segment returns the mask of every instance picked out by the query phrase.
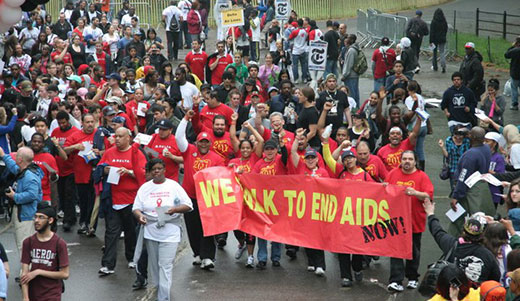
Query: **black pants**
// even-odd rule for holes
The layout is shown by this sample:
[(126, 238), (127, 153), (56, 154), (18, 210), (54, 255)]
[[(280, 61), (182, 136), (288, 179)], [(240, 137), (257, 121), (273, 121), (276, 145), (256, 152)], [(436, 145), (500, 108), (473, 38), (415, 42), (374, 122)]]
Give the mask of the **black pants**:
[(410, 47), (414, 50), (416, 58), (417, 58), (417, 62), (420, 62), (418, 61), (419, 59), (420, 49), (422, 42), (422, 38), (410, 38), (411, 42), (411, 46)]
[(190, 246), (195, 256), (200, 256), (201, 260), (208, 258), (214, 261), (215, 257), (216, 249), (215, 240), (214, 236), (204, 236), (198, 207), (196, 199), (192, 199), (193, 209), (191, 212), (186, 212), (184, 215)]
[(77, 201), (77, 195), (76, 186), (74, 178), (74, 174), (71, 175), (60, 177), (58, 181), (58, 191), (60, 203), (59, 207), (63, 210), (64, 214), (63, 223), (73, 225), (77, 222), (76, 221), (75, 205)]
[(79, 199), (80, 215), (80, 221), (79, 219), (80, 224), (84, 224), (89, 226), (90, 219), (92, 212), (95, 200), (95, 192), (92, 180), (87, 184), (76, 184)]
[(363, 255), (349, 254), (338, 254), (338, 258), (339, 262), (341, 278), (346, 278), (350, 280), (352, 280), (352, 273), (351, 271), (353, 268), (354, 272), (360, 272), (362, 269)]
[(256, 241), (255, 236), (248, 234), (239, 230), (234, 230), (234, 235), (241, 245), (242, 245), (245, 241), (246, 245), (250, 245), (254, 246)]
[(316, 268), (320, 267), (324, 269), (326, 268), (325, 263), (324, 251), (322, 250), (313, 249), (309, 248), (305, 248), (305, 251), (307, 256), (308, 262), (308, 266), (312, 266)]
[[(147, 279), (148, 257), (146, 245), (146, 243), (143, 243), (142, 251), (139, 259), (137, 263), (136, 275), (138, 280), (142, 282), (146, 279)], [(140, 228), (139, 224), (136, 229), (136, 236)]]
[(179, 38), (180, 43), (180, 47), (183, 47), (183, 42), (182, 33), (184, 36), (184, 43), (187, 47), (191, 48), (191, 44), (192, 40), (188, 30), (188, 25), (187, 21), (183, 21), (180, 25), (181, 25), (181, 34)]
[(178, 32), (166, 31), (167, 45), (167, 50), (168, 58), (169, 60), (173, 59), (177, 60), (178, 58), (178, 51), (181, 46), (182, 48), (182, 44), (180, 38), (180, 32)]
[(397, 258), (390, 258), (390, 283), (395, 282), (401, 284), (405, 276), (410, 280), (418, 280), (420, 275), (419, 276), (418, 270), (420, 262), (420, 255), (421, 241), (422, 233), (413, 233), (412, 239), (413, 239), (412, 249), (413, 253), (413, 257), (412, 260), (406, 260), (406, 266), (403, 262), (403, 259)]
[(120, 210), (114, 210), (111, 206), (108, 213), (105, 217), (106, 224), (105, 239), (105, 249), (102, 260), (102, 266), (106, 267), (110, 269), (114, 269), (116, 265), (117, 253), (117, 244), (122, 231), (124, 231), (125, 249), (125, 256), (128, 262), (132, 262), (136, 243), (136, 224), (135, 219), (132, 213), (132, 205), (130, 205)]

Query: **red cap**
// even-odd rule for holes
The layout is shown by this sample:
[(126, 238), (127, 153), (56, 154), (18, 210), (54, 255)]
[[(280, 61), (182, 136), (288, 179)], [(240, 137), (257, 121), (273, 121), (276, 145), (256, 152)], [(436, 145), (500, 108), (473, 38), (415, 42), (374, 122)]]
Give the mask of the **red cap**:
[(149, 71), (153, 69), (154, 69), (154, 67), (150, 65), (149, 66), (145, 66), (143, 67), (143, 71), (146, 77), (147, 74), (148, 76)]
[(206, 132), (203, 132), (199, 133), (197, 137), (197, 141), (206, 140), (208, 140), (211, 144), (211, 139), (209, 134)]
[(290, 24), (294, 27), (298, 27), (298, 23), (297, 22), (293, 22)]
[(86, 64), (82, 64), (78, 67), (77, 74), (79, 75), (83, 75), (85, 71), (89, 66)]

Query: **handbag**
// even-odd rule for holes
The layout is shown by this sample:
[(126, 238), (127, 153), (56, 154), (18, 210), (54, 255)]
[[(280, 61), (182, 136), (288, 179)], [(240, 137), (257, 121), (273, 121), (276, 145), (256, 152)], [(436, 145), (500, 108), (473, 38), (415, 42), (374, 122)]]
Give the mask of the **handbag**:
[(446, 162), (446, 158), (444, 158), (443, 161), (443, 166), (440, 172), (439, 176), (441, 180), (446, 180), (450, 178), (450, 168)]
[(429, 265), (425, 274), (419, 286), (418, 290), (421, 295), (425, 297), (430, 298), (435, 295), (436, 291), (436, 286), (439, 275), (443, 268), (453, 263), (448, 261), (452, 254), (455, 250), (459, 242), (456, 239), (454, 246), (444, 255), (437, 261)]

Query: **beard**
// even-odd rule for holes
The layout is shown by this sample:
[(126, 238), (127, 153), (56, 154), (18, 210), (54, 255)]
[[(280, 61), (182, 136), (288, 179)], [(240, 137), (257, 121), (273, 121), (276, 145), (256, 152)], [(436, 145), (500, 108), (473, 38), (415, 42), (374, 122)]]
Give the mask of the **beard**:
[(35, 229), (37, 232), (41, 234), (46, 232), (49, 229), (50, 225), (49, 221), (47, 220), (46, 219), (45, 224), (42, 224), (41, 228), (38, 230)]
[(221, 137), (224, 136), (225, 132), (226, 131), (221, 130), (223, 131), (219, 130), (213, 130), (213, 134), (217, 137)]

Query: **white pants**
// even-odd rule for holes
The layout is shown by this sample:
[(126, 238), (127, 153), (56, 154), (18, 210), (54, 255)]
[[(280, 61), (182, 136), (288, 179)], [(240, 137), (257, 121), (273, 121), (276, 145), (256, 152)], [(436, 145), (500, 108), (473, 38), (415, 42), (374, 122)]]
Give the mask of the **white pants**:
[(34, 227), (33, 221), (24, 221), (20, 222), (18, 219), (18, 210), (17, 206), (13, 206), (12, 218), (14, 222), (15, 234), (15, 236), (17, 247), (20, 253), (20, 257), (21, 257), (21, 253), (23, 242), (26, 238), (30, 237), (35, 232)]
[(159, 242), (146, 239), (146, 246), (148, 254), (148, 264), (151, 278), (150, 282), (154, 287), (158, 287), (158, 301), (171, 301), (170, 293), (172, 282), (172, 275), (173, 265), (179, 243), (163, 242)]

